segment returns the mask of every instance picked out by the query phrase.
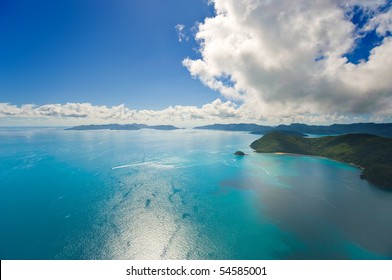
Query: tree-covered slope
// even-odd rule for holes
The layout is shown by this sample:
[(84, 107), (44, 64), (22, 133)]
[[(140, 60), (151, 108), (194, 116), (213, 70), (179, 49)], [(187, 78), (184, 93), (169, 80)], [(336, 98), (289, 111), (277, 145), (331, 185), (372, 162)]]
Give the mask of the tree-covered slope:
[(348, 134), (337, 136), (329, 136), (318, 138), (305, 138), (297, 135), (287, 134), (283, 132), (272, 132), (253, 142), (251, 146), (256, 152), (267, 153), (282, 152), (321, 156), (344, 162), (358, 165), (364, 168), (363, 177), (369, 181), (377, 185), (388, 188), (392, 188), (392, 139), (368, 134)]
[(359, 133), (370, 134), (392, 138), (392, 123), (365, 123), (343, 124), (335, 124), (327, 126), (317, 125), (311, 125), (295, 123), (289, 125), (267, 126), (245, 123), (241, 123), (239, 124), (217, 124), (195, 127), (195, 129), (221, 130), (228, 131), (248, 131), (253, 134), (265, 134), (272, 131), (290, 131), (305, 134), (334, 135), (354, 133), (359, 134)]

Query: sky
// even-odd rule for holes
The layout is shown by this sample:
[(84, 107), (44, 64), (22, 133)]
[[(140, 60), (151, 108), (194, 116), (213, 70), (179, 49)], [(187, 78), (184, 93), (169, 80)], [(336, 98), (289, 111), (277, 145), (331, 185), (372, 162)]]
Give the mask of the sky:
[(320, 124), (363, 122), (392, 122), (392, 0), (295, 0), (195, 0), (191, 1), (175, 0), (57, 0), (0, 0), (0, 125), (73, 125), (95, 123), (126, 123), (171, 124), (186, 126), (215, 123), (252, 122), (262, 124), (299, 123)]

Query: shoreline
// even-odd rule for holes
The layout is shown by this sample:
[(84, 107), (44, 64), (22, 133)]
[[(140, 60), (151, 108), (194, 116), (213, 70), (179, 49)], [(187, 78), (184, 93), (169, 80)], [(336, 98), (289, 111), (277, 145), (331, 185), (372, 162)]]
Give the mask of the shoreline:
[(365, 168), (359, 165), (358, 164), (341, 161), (331, 158), (323, 156), (307, 154), (292, 153), (284, 152), (270, 152), (272, 153), (264, 152), (259, 152), (255, 150), (254, 151), (255, 153), (262, 154), (266, 154), (283, 155), (302, 156), (316, 157), (326, 159), (337, 162), (350, 165), (363, 171)]

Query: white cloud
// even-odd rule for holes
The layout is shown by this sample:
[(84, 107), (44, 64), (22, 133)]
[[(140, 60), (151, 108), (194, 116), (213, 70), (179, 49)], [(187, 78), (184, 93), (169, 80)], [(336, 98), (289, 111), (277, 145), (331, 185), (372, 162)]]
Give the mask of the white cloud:
[(40, 106), (29, 104), (18, 106), (5, 103), (0, 103), (0, 125), (75, 125), (88, 124), (121, 123), (170, 124), (185, 127), (215, 123), (264, 122), (262, 123), (271, 125), (283, 123), (294, 123), (294, 122), (323, 124), (324, 123), (346, 123), (354, 121), (358, 122), (373, 121), (381, 122), (387, 120), (381, 116), (376, 117), (330, 114), (323, 115), (310, 113), (294, 115), (289, 113), (285, 114), (274, 115), (266, 118), (254, 118), (253, 114), (248, 110), (247, 105), (239, 106), (230, 101), (223, 102), (220, 98), (216, 100), (200, 107), (192, 106), (171, 106), (162, 110), (133, 110), (123, 105), (110, 107), (104, 106), (95, 106), (89, 103), (48, 104)]
[(4, 125), (17, 124), (33, 125), (58, 124), (66, 125), (98, 123), (132, 123), (136, 122), (150, 124), (172, 124), (189, 126), (214, 122), (230, 122), (244, 120), (240, 110), (235, 104), (230, 101), (223, 102), (219, 99), (200, 107), (192, 106), (177, 106), (171, 107), (161, 110), (132, 110), (123, 105), (110, 107), (104, 106), (96, 106), (86, 103), (49, 104), (41, 106), (37, 106), (30, 104), (19, 106), (4, 103), (0, 103), (0, 124)]
[(184, 40), (187, 41), (189, 40), (189, 38), (186, 34), (185, 29), (186, 26), (182, 24), (177, 24), (175, 27), (176, 30), (178, 35), (178, 41), (181, 42)]
[(365, 27), (364, 30), (367, 31), (372, 30), (376, 30), (377, 34), (381, 36), (386, 36), (387, 34), (392, 32), (392, 9), (388, 9), (386, 12), (380, 13), (375, 14), (369, 22)]
[(227, 99), (243, 103), (239, 109), (247, 117), (261, 120), (282, 119), (308, 119), (317, 116), (323, 119), (333, 116), (359, 116), (366, 115), (377, 119), (390, 117), (392, 113), (392, 80), (389, 76), (392, 71), (392, 39), (385, 37), (381, 45), (373, 49), (368, 60), (355, 65), (349, 62), (344, 56), (355, 48), (359, 30), (350, 20), (349, 16), (355, 6), (360, 7), (373, 18), (368, 22), (383, 36), (391, 27), (391, 9), (382, 13), (378, 10), (386, 1), (365, 1), (355, 0), (347, 1), (327, 0), (323, 1), (301, 0), (294, 1), (288, 0), (271, 1), (265, 0), (214, 0), (216, 15), (199, 24), (196, 38), (200, 44), (201, 59), (184, 58), (183, 63), (193, 77), (200, 79), (207, 86), (219, 92)]

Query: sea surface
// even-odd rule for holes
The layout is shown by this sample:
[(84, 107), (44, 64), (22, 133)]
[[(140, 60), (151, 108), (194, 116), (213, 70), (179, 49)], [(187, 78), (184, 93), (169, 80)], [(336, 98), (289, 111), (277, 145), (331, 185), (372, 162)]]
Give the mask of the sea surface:
[[(360, 170), (353, 166), (323, 158), (297, 155), (255, 154), (248, 145), (260, 136), (239, 132), (226, 132), (184, 129), (175, 131), (140, 130), (136, 131), (68, 131), (58, 128), (0, 128), (0, 259), (392, 259), (392, 193), (384, 191), (360, 179)], [(239, 149), (246, 152), (248, 156), (240, 157), (232, 154)]]

